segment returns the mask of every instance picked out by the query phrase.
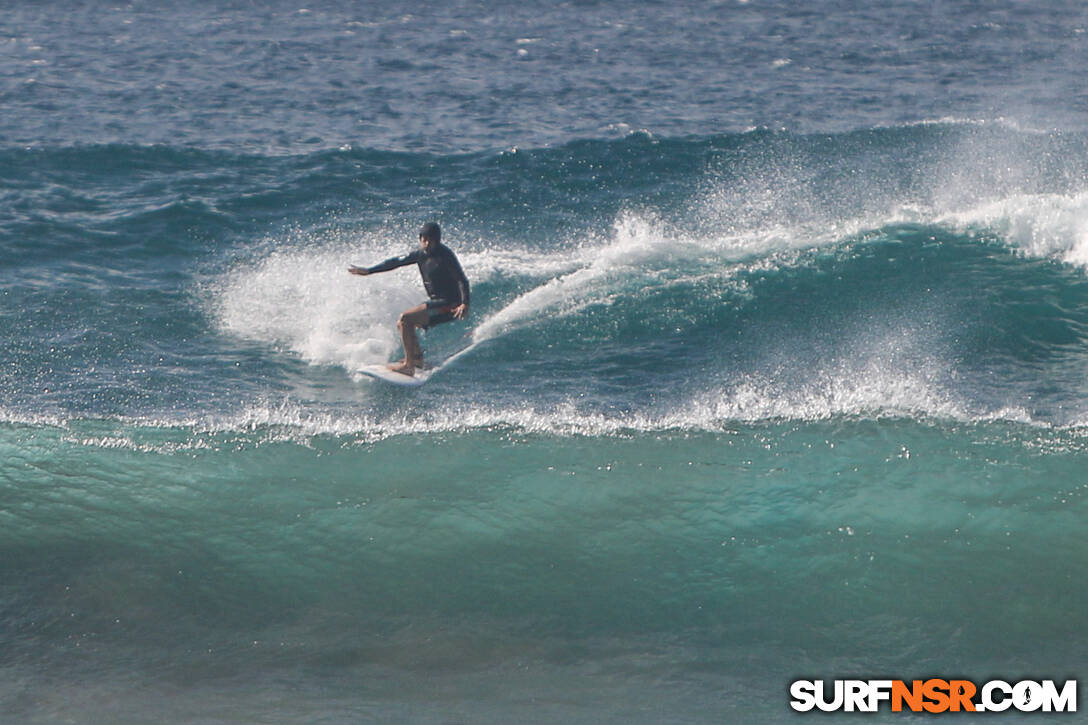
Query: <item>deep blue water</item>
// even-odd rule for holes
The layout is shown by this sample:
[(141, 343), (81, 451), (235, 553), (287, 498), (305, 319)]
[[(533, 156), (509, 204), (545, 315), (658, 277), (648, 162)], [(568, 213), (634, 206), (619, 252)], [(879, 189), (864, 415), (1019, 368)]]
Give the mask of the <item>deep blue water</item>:
[[(789, 720), (788, 683), (797, 677), (1081, 678), (1086, 669), (1088, 461), (1088, 135), (1083, 87), (1088, 11), (1081, 3), (779, 3), (747, 2), (377, 5), (21, 3), (0, 22), (0, 669), (0, 722), (755, 723)], [(392, 389), (359, 377), (357, 368), (398, 356), (395, 317), (424, 296), (414, 269), (359, 279), (345, 270), (408, 251), (424, 220), (438, 219), (474, 286), (471, 319), (427, 332), (422, 343), (432, 361), (454, 359), (419, 390)]]

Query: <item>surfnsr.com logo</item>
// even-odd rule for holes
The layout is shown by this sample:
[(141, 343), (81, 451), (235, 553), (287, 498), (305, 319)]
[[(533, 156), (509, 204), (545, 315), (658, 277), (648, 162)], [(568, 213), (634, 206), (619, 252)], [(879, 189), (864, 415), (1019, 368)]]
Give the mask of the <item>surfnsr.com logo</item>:
[(935, 713), (958, 712), (1002, 712), (1012, 710), (1023, 712), (1077, 712), (1077, 680), (1067, 680), (1060, 687), (1054, 680), (1007, 682), (995, 679), (979, 686), (968, 680), (933, 679), (908, 681), (901, 680), (796, 680), (790, 686), (790, 705), (795, 711), (806, 712), (817, 710), (825, 712), (878, 712), (885, 703), (894, 712)]

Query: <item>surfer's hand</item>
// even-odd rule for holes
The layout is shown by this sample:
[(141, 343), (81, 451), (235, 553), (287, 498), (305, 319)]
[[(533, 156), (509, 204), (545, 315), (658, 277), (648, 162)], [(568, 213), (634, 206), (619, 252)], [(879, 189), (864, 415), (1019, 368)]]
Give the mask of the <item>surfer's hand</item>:
[(465, 319), (469, 313), (469, 308), (467, 304), (462, 304), (452, 310), (452, 313), (455, 318), (459, 320)]
[(353, 265), (348, 268), (349, 273), (362, 276), (366, 276), (370, 274), (370, 273), (366, 268), (362, 268)]

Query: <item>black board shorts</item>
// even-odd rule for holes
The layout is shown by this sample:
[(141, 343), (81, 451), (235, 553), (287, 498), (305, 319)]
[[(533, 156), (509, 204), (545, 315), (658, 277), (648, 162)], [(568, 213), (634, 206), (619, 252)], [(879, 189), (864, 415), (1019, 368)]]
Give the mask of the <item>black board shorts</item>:
[(440, 324), (452, 321), (454, 318), (453, 311), (458, 306), (445, 299), (433, 299), (425, 302), (428, 315), (428, 320), (424, 329)]

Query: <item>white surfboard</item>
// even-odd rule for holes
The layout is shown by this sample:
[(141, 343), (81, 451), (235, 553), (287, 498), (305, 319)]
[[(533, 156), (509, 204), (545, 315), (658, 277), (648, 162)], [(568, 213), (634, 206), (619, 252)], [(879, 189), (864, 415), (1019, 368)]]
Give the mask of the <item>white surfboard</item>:
[(369, 365), (359, 369), (359, 373), (390, 384), (406, 387), (418, 387), (423, 385), (435, 370), (417, 370), (413, 376), (409, 376), (402, 373), (392, 371), (385, 365)]
[(405, 387), (419, 387), (429, 380), (434, 374), (456, 362), (460, 358), (473, 349), (479, 343), (475, 341), (435, 366), (422, 370), (416, 370), (414, 376), (409, 376), (392, 371), (385, 365), (368, 365), (358, 369), (358, 373), (395, 385)]

